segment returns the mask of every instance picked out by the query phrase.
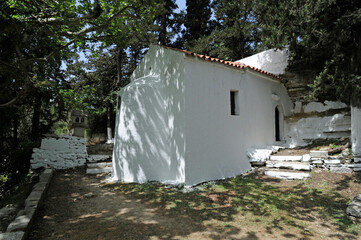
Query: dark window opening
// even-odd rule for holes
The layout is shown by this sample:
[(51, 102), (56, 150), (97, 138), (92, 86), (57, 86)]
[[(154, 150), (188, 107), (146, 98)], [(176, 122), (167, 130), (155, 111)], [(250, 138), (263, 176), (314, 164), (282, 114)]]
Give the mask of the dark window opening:
[(79, 123), (79, 117), (77, 117), (75, 121), (77, 123)]
[(275, 140), (277, 141), (281, 141), (280, 134), (280, 116), (279, 111), (277, 106), (275, 109)]
[(118, 96), (117, 103), (117, 108), (119, 111), (121, 104), (121, 96)]
[(81, 118), (81, 123), (84, 123), (84, 118)]
[(231, 115), (239, 115), (238, 110), (238, 106), (237, 102), (238, 98), (238, 92), (236, 91), (230, 91), (230, 103), (231, 111)]

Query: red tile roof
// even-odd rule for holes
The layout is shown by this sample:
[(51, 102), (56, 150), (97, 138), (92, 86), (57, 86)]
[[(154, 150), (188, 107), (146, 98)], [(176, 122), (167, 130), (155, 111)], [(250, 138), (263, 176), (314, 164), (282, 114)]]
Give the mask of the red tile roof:
[(174, 48), (165, 46), (160, 46), (162, 47), (173, 50), (185, 53), (187, 56), (191, 56), (208, 61), (223, 64), (232, 67), (242, 69), (248, 69), (264, 74), (282, 81), (282, 78), (278, 75), (259, 69), (242, 63), (235, 62), (222, 60), (217, 58), (213, 58), (209, 56), (199, 54), (184, 50)]

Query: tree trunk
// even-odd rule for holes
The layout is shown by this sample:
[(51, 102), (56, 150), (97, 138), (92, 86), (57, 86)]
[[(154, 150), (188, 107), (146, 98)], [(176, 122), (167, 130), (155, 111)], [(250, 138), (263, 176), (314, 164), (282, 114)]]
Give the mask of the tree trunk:
[(123, 50), (121, 49), (117, 46), (117, 81), (116, 88), (118, 89), (121, 85), (121, 70), (122, 56)]
[(351, 103), (351, 133), (352, 151), (354, 156), (357, 157), (361, 158), (361, 100), (353, 100)]
[(111, 143), (113, 138), (112, 136), (111, 119), (112, 114), (111, 113), (113, 108), (113, 104), (110, 102), (108, 102), (107, 111), (107, 137), (108, 143)]
[(37, 139), (39, 136), (39, 125), (40, 121), (41, 105), (41, 95), (38, 93), (37, 92), (34, 101), (34, 110), (32, 120), (32, 130), (31, 135), (33, 140), (37, 140)]

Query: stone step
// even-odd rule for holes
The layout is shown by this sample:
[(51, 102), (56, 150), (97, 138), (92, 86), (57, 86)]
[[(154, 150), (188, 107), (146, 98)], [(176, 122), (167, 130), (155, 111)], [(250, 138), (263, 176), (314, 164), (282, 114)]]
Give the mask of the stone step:
[(92, 163), (97, 162), (102, 162), (106, 161), (111, 160), (112, 156), (108, 155), (88, 155), (87, 160), (87, 161)]
[(112, 167), (106, 167), (104, 168), (88, 168), (86, 171), (87, 174), (95, 174), (106, 173), (110, 173), (112, 171)]
[(293, 162), (275, 161), (267, 161), (266, 163), (266, 167), (269, 168), (275, 168), (288, 169), (300, 171), (311, 171), (312, 169), (312, 167), (310, 163), (302, 162)]
[(112, 162), (101, 162), (99, 163), (88, 163), (87, 166), (89, 168), (101, 168), (112, 167)]
[(303, 160), (303, 156), (298, 155), (294, 156), (285, 156), (275, 155), (271, 155), (270, 158), (270, 160), (275, 161), (301, 161)]
[(288, 171), (272, 170), (265, 170), (265, 172), (264, 172), (266, 176), (274, 177), (276, 178), (290, 180), (300, 180), (308, 178), (310, 178), (310, 174), (309, 173), (292, 171)]

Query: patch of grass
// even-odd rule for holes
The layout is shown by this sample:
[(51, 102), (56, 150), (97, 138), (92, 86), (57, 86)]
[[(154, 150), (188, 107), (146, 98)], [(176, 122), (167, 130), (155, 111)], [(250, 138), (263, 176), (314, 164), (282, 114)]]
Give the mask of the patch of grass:
[(185, 212), (199, 222), (209, 220), (216, 221), (216, 226), (224, 226), (224, 228), (229, 228), (228, 223), (233, 221), (241, 216), (246, 216), (247, 222), (251, 222), (278, 229), (289, 228), (294, 228), (301, 232), (306, 230), (312, 232), (317, 230), (312, 230), (313, 226), (312, 222), (318, 219), (322, 219), (330, 222), (344, 232), (357, 235), (361, 234), (361, 227), (357, 225), (347, 218), (345, 210), (350, 199), (342, 195), (326, 181), (321, 184), (317, 187), (311, 186), (310, 180), (302, 182), (291, 188), (276, 186), (262, 181), (254, 176), (250, 175), (246, 177), (237, 177), (219, 181), (215, 184), (200, 189), (199, 191), (184, 193), (177, 189), (171, 188), (167, 188), (161, 184), (120, 184), (115, 187), (119, 192), (152, 204), (160, 209), (166, 209), (171, 210), (165, 214), (183, 213)]

